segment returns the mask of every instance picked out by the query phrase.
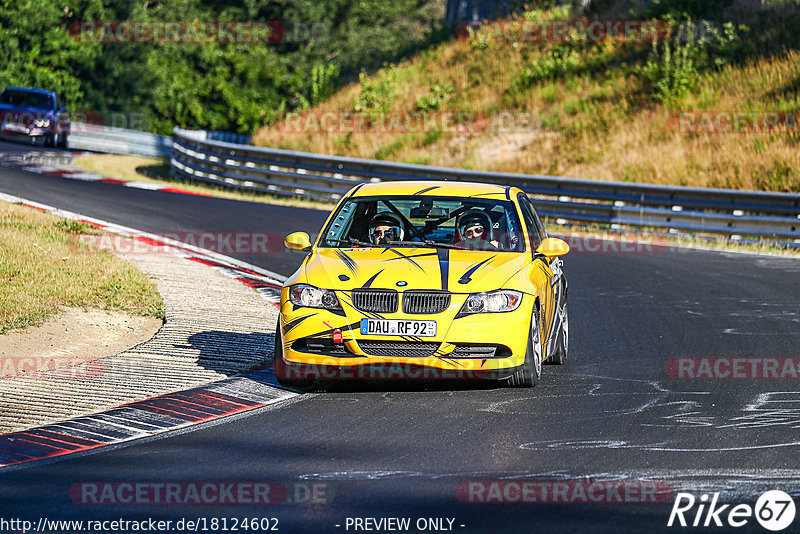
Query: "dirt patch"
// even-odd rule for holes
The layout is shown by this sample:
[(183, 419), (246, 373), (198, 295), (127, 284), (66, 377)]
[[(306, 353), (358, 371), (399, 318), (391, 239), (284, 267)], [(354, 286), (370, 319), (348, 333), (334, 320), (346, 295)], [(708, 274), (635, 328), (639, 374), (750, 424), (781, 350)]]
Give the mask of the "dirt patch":
[[(6, 378), (30, 371), (24, 364), (24, 360), (48, 361), (48, 369), (62, 362), (66, 365), (77, 360), (90, 361), (117, 354), (146, 341), (152, 338), (163, 324), (162, 320), (152, 317), (130, 315), (123, 312), (92, 309), (88, 310), (68, 308), (57, 317), (42, 325), (8, 333), (0, 337), (0, 361), (4, 362), (0, 370), (0, 376)], [(21, 365), (13, 365), (16, 360)]]

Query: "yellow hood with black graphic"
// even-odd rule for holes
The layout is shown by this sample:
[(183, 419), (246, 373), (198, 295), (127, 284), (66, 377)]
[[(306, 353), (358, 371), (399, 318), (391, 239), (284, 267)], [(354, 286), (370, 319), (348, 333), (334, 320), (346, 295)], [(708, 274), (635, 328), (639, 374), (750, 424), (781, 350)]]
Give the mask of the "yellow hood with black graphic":
[(364, 287), (374, 288), (447, 290), (454, 293), (469, 293), (487, 291), (502, 288), (505, 282), (530, 262), (530, 256), (524, 253), (433, 248), (424, 246), (419, 248), (387, 247), (318, 248), (304, 264), (305, 278), (316, 286), (336, 290), (348, 290)]

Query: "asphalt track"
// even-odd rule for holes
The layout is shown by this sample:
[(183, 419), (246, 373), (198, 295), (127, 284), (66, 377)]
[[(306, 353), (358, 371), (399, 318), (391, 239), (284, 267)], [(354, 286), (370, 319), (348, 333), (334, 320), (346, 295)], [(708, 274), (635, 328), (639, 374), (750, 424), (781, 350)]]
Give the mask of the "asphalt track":
[[(654, 252), (574, 253), (564, 259), (570, 286), (570, 357), (565, 367), (545, 366), (542, 383), (532, 390), (508, 389), (491, 385), (430, 387), (404, 385), (346, 388), (303, 395), (286, 403), (180, 433), (56, 461), (0, 472), (0, 518), (65, 519), (277, 517), (280, 532), (354, 532), (346, 518), (386, 517), (452, 518), (455, 532), (665, 532), (675, 492), (720, 494), (725, 503), (751, 503), (765, 490), (778, 488), (800, 497), (800, 391), (798, 379), (697, 380), (672, 378), (668, 362), (678, 357), (800, 357), (800, 260), (718, 252), (658, 249)], [(318, 232), (324, 212), (134, 189), (112, 184), (80, 182), (15, 170), (0, 169), (0, 191), (151, 232)], [(278, 482), (288, 488), (289, 501), (274, 505), (122, 504), (77, 504), (70, 498), (70, 486), (85, 482), (191, 482)], [(533, 503), (491, 504), (464, 502), (463, 482), (496, 480), (554, 482), (654, 481), (670, 490), (662, 503)], [(283, 274), (290, 274), (302, 257), (294, 253), (230, 255)], [(683, 528), (687, 531), (764, 531), (753, 519), (745, 528)], [(303, 499), (312, 483), (326, 493), (314, 502)], [(28, 148), (0, 143), (0, 151)], [(799, 517), (786, 532), (798, 532)]]

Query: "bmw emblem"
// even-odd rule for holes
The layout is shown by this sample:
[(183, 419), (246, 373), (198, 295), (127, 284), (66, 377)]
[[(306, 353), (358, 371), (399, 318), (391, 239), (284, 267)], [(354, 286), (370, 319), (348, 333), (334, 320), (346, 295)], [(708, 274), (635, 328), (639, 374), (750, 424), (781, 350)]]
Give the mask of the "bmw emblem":
[(407, 286), (407, 282), (405, 281), (399, 281), (395, 284), (399, 287), (403, 287)]

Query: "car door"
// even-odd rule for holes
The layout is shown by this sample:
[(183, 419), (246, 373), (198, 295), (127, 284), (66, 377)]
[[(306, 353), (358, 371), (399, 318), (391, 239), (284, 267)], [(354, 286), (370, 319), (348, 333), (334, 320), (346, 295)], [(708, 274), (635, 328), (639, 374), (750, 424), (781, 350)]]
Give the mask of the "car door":
[(542, 337), (546, 345), (549, 341), (549, 333), (552, 329), (555, 309), (555, 300), (551, 262), (548, 258), (536, 253), (535, 250), (546, 236), (542, 227), (526, 194), (520, 194), (518, 198), (523, 217), (529, 236), (529, 244), (533, 259), (534, 274), (538, 270), (543, 276), (546, 282), (539, 287), (540, 301), (541, 308), (540, 313), (540, 324)]

